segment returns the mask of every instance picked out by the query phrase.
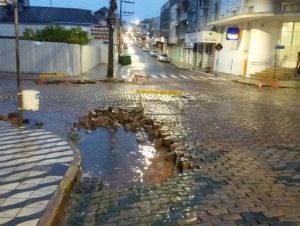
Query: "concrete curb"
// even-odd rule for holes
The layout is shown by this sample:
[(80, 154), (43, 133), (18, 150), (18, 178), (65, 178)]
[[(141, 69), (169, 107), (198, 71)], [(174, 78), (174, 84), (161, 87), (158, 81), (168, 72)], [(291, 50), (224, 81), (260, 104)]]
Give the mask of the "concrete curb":
[[(241, 84), (254, 86), (258, 87), (259, 86), (255, 83), (248, 82), (244, 81), (236, 80), (237, 79), (233, 79), (230, 81)], [(285, 88), (296, 89), (300, 89), (300, 86), (290, 86), (280, 85), (280, 81), (279, 83), (279, 87), (277, 88)], [(261, 88), (266, 87), (273, 87), (269, 84), (266, 84)]]
[(81, 171), (81, 159), (80, 155), (79, 150), (72, 142), (68, 142), (72, 149), (74, 153), (74, 159), (72, 165), (70, 166), (56, 191), (54, 195), (47, 206), (45, 213), (43, 215), (38, 223), (38, 226), (53, 226), (57, 225), (60, 215), (60, 210), (63, 206), (65, 201), (66, 201), (67, 197), (71, 190)]

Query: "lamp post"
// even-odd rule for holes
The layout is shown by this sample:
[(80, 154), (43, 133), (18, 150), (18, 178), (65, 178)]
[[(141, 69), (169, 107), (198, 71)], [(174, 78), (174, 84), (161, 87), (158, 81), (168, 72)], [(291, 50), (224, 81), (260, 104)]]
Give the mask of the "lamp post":
[(112, 78), (114, 73), (114, 34), (115, 18), (116, 0), (111, 0), (110, 2), (110, 6), (107, 22), (109, 29), (109, 39), (108, 58), (107, 78)]
[(21, 84), (20, 77), (20, 59), (19, 40), (19, 23), (18, 4), (18, 0), (0, 0), (0, 6), (5, 6), (9, 5), (13, 6), (14, 10), (14, 15), (15, 35), (15, 47), (16, 61), (16, 65), (17, 85), (17, 91), (18, 109), (18, 125), (19, 127), (23, 126), (23, 121), (22, 102)]

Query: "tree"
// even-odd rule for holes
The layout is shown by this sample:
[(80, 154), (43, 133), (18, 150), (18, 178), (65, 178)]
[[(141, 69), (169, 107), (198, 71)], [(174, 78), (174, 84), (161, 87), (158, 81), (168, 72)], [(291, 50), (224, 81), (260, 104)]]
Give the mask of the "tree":
[(58, 25), (49, 25), (41, 29), (37, 29), (35, 30), (30, 28), (26, 28), (23, 33), (23, 38), (26, 40), (42, 41), (53, 42), (62, 42), (72, 44), (77, 44), (84, 45), (89, 43), (90, 42), (90, 38), (88, 36), (88, 32), (84, 31), (83, 29), (79, 27), (75, 27), (68, 29)]

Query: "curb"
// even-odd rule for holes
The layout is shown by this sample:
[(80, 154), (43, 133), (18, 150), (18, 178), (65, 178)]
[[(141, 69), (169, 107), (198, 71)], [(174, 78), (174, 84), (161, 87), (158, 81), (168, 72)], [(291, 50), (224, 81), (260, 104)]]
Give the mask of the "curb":
[(56, 191), (54, 195), (47, 206), (45, 213), (43, 215), (39, 221), (37, 225), (40, 226), (53, 226), (57, 225), (60, 215), (60, 210), (63, 206), (67, 198), (67, 197), (71, 190), (81, 171), (81, 159), (80, 155), (79, 150), (73, 143), (69, 141), (68, 143), (71, 147), (74, 153), (74, 159), (72, 164), (68, 169), (65, 175)]
[(0, 96), (0, 100), (13, 99), (17, 98), (14, 96)]
[[(258, 85), (254, 83), (246, 82), (233, 79), (233, 80), (230, 81), (240, 84), (248, 85), (253, 86), (259, 87), (258, 86)], [(289, 86), (279, 85), (278, 89), (279, 88), (283, 88), (294, 89), (300, 89), (300, 87), (296, 86), (295, 87), (291, 86)], [(272, 87), (271, 85), (267, 84), (265, 85), (262, 86), (264, 87)]]

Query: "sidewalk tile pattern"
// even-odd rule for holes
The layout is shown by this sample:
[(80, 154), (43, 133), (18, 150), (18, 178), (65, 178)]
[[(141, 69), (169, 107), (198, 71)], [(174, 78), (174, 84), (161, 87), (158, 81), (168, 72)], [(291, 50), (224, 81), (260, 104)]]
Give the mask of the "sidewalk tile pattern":
[(18, 225), (35, 226), (44, 212), (48, 203), (55, 192), (59, 184), (73, 160), (73, 152), (67, 142), (51, 133), (41, 129), (31, 130), (19, 129), (6, 122), (0, 121), (0, 225), (13, 226)]

